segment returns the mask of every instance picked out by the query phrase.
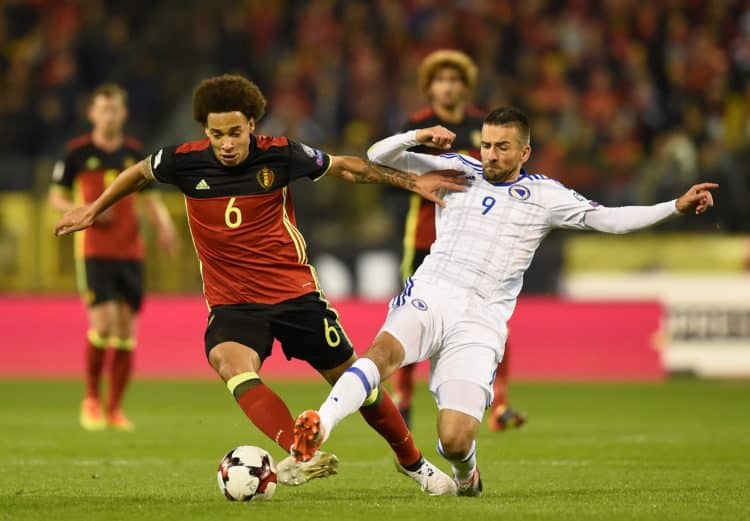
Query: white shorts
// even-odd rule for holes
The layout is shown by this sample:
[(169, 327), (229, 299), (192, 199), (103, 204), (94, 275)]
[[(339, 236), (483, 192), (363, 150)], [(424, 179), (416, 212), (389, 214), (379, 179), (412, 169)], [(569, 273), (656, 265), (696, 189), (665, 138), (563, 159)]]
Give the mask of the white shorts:
[(504, 317), (488, 312), (488, 304), (479, 297), (459, 288), (436, 287), (409, 278), (402, 293), (391, 301), (388, 314), (381, 330), (393, 335), (402, 345), (405, 351), (404, 365), (429, 359), (431, 363), (429, 389), (437, 399), (437, 389), (445, 382), (454, 380), (474, 383), (486, 391), (487, 398), (486, 407), (491, 403), (493, 383), (497, 366), (503, 357), (507, 333)]

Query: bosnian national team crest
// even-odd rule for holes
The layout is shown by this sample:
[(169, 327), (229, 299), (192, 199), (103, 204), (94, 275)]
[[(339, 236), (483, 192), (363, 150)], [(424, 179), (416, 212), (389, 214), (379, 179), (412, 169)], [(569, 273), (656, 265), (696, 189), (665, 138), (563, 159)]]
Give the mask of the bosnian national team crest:
[(265, 190), (269, 190), (273, 184), (275, 177), (274, 172), (270, 169), (264, 166), (257, 174), (257, 180), (260, 186)]
[(527, 200), (530, 196), (530, 190), (526, 186), (522, 185), (511, 185), (508, 190), (510, 196), (517, 199), (522, 200)]

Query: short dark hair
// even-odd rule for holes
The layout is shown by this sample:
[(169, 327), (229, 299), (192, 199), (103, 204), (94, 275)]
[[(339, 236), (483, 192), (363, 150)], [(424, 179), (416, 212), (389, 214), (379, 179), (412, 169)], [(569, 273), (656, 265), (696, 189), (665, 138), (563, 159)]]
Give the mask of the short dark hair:
[(207, 123), (207, 118), (210, 113), (218, 113), (239, 111), (249, 119), (253, 118), (256, 122), (265, 114), (266, 100), (257, 85), (240, 75), (225, 74), (220, 76), (210, 78), (201, 82), (195, 90), (193, 96), (193, 118), (205, 127)]
[(508, 107), (500, 107), (493, 110), (484, 118), (484, 125), (508, 126), (512, 126), (516, 127), (523, 142), (528, 143), (530, 139), (530, 127), (528, 119), (525, 113), (521, 110), (515, 107), (510, 106)]
[(96, 87), (89, 96), (88, 104), (90, 108), (94, 101), (98, 96), (103, 96), (109, 98), (116, 97), (120, 97), (125, 106), (127, 103), (127, 94), (126, 90), (116, 83), (110, 82), (108, 83), (104, 83)]

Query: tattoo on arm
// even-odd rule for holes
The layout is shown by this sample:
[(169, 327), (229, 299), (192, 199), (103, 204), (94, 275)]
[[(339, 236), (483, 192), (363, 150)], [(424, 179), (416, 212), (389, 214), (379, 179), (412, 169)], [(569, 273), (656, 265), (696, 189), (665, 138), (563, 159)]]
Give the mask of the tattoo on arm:
[(362, 161), (362, 167), (356, 171), (353, 169), (349, 170), (353, 177), (355, 183), (372, 183), (387, 184), (408, 190), (414, 190), (416, 177), (415, 175), (397, 170), (368, 161)]

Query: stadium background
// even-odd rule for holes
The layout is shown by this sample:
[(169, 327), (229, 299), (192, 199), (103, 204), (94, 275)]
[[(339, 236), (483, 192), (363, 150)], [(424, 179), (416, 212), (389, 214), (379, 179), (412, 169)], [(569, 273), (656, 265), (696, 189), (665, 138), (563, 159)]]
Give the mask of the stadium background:
[[(746, 0), (574, 0), (240, 1), (212, 0), (0, 0), (0, 520), (238, 519), (326, 519), (346, 516), (361, 520), (516, 519), (747, 519), (749, 498), (748, 381), (668, 377), (685, 373), (709, 377), (750, 376), (750, 3)], [(604, 204), (650, 203), (675, 196), (697, 180), (718, 181), (717, 204), (704, 218), (682, 217), (645, 233), (619, 237), (582, 233), (554, 234), (538, 254), (514, 319), (511, 400), (530, 420), (522, 429), (498, 434), (480, 426), (478, 441), (484, 498), (429, 498), (395, 473), (385, 445), (357, 418), (346, 419), (328, 443), (341, 459), (341, 475), (277, 493), (271, 503), (230, 504), (217, 492), (216, 462), (230, 448), (244, 443), (266, 447), (277, 459), (286, 456), (247, 422), (206, 364), (201, 343), (205, 318), (198, 269), (185, 224), (183, 199), (167, 188), (163, 194), (182, 236), (183, 252), (175, 261), (158, 254), (148, 228), (147, 299), (141, 323), (135, 378), (124, 405), (137, 426), (135, 433), (83, 432), (76, 419), (82, 387), (84, 310), (75, 292), (72, 240), (52, 237), (56, 216), (45, 203), (53, 164), (68, 139), (88, 129), (83, 110), (88, 93), (102, 81), (120, 81), (131, 95), (128, 129), (151, 149), (201, 136), (190, 116), (191, 89), (201, 78), (231, 70), (246, 74), (259, 84), (271, 103), (259, 131), (287, 135), (331, 152), (362, 154), (371, 142), (392, 132), (425, 101), (416, 86), (416, 65), (426, 53), (447, 46), (467, 51), (478, 63), (480, 72), (476, 103), (484, 109), (510, 102), (527, 109), (533, 122), (533, 170), (555, 177)], [(301, 225), (327, 288), (359, 350), (373, 337), (397, 284), (403, 198), (397, 192), (330, 181), (293, 186)], [(321, 403), (328, 391), (323, 382), (302, 380), (303, 366), (286, 364), (276, 352), (263, 371), (294, 413)], [(443, 468), (448, 467), (435, 451), (435, 405), (424, 384), (416, 387), (412, 432), (426, 456)]]
[[(670, 0), (640, 3), (618, 0), (599, 2), (505, 1), (313, 2), (93, 1), (10, 0), (0, 8), (0, 280), (4, 325), (23, 323), (39, 334), (34, 313), (21, 318), (19, 300), (38, 310), (45, 303), (70, 336), (70, 349), (77, 347), (80, 309), (72, 293), (75, 289), (71, 239), (57, 240), (50, 233), (57, 216), (45, 205), (51, 169), (68, 139), (88, 129), (84, 116), (87, 93), (103, 81), (118, 81), (129, 91), (129, 132), (145, 142), (147, 150), (201, 136), (189, 113), (192, 88), (200, 79), (221, 72), (241, 72), (256, 81), (269, 99), (268, 113), (259, 125), (259, 133), (283, 134), (333, 153), (363, 154), (370, 143), (398, 129), (409, 113), (425, 105), (414, 75), (423, 55), (438, 48), (459, 48), (472, 55), (481, 70), (475, 103), (483, 108), (512, 103), (530, 112), (534, 152), (528, 169), (547, 174), (605, 205), (648, 204), (674, 197), (696, 181), (720, 182), (716, 206), (705, 218), (685, 217), (631, 237), (608, 237), (591, 234), (553, 234), (539, 253), (526, 280), (527, 293), (547, 295), (550, 314), (577, 300), (634, 300), (661, 305), (657, 325), (640, 340), (647, 351), (667, 347), (655, 356), (671, 371), (750, 374), (750, 314), (747, 270), (750, 265), (750, 172), (750, 3), (741, 1), (706, 2)], [(397, 291), (403, 194), (377, 187), (326, 182), (309, 189), (303, 183), (294, 188), (299, 222), (328, 295), (339, 302), (382, 301)], [(158, 255), (150, 240), (146, 283), (152, 295), (194, 295), (200, 291), (198, 268), (191, 250), (181, 196), (166, 187), (164, 195), (182, 236), (183, 254), (176, 260)], [(343, 320), (349, 330), (380, 320), (382, 310), (370, 315)], [(564, 331), (582, 331), (592, 321), (571, 316)], [(166, 309), (158, 296), (150, 299), (152, 312), (161, 317)], [(47, 337), (25, 338), (27, 342), (48, 350)], [(609, 336), (587, 342), (602, 350)], [(203, 318), (195, 318), (195, 331), (201, 331)], [(358, 335), (364, 344), (372, 327)], [(145, 341), (140, 357), (153, 348)], [(158, 343), (184, 344), (159, 337)], [(26, 354), (30, 368), (36, 355)], [(141, 335), (150, 335), (147, 321)]]

